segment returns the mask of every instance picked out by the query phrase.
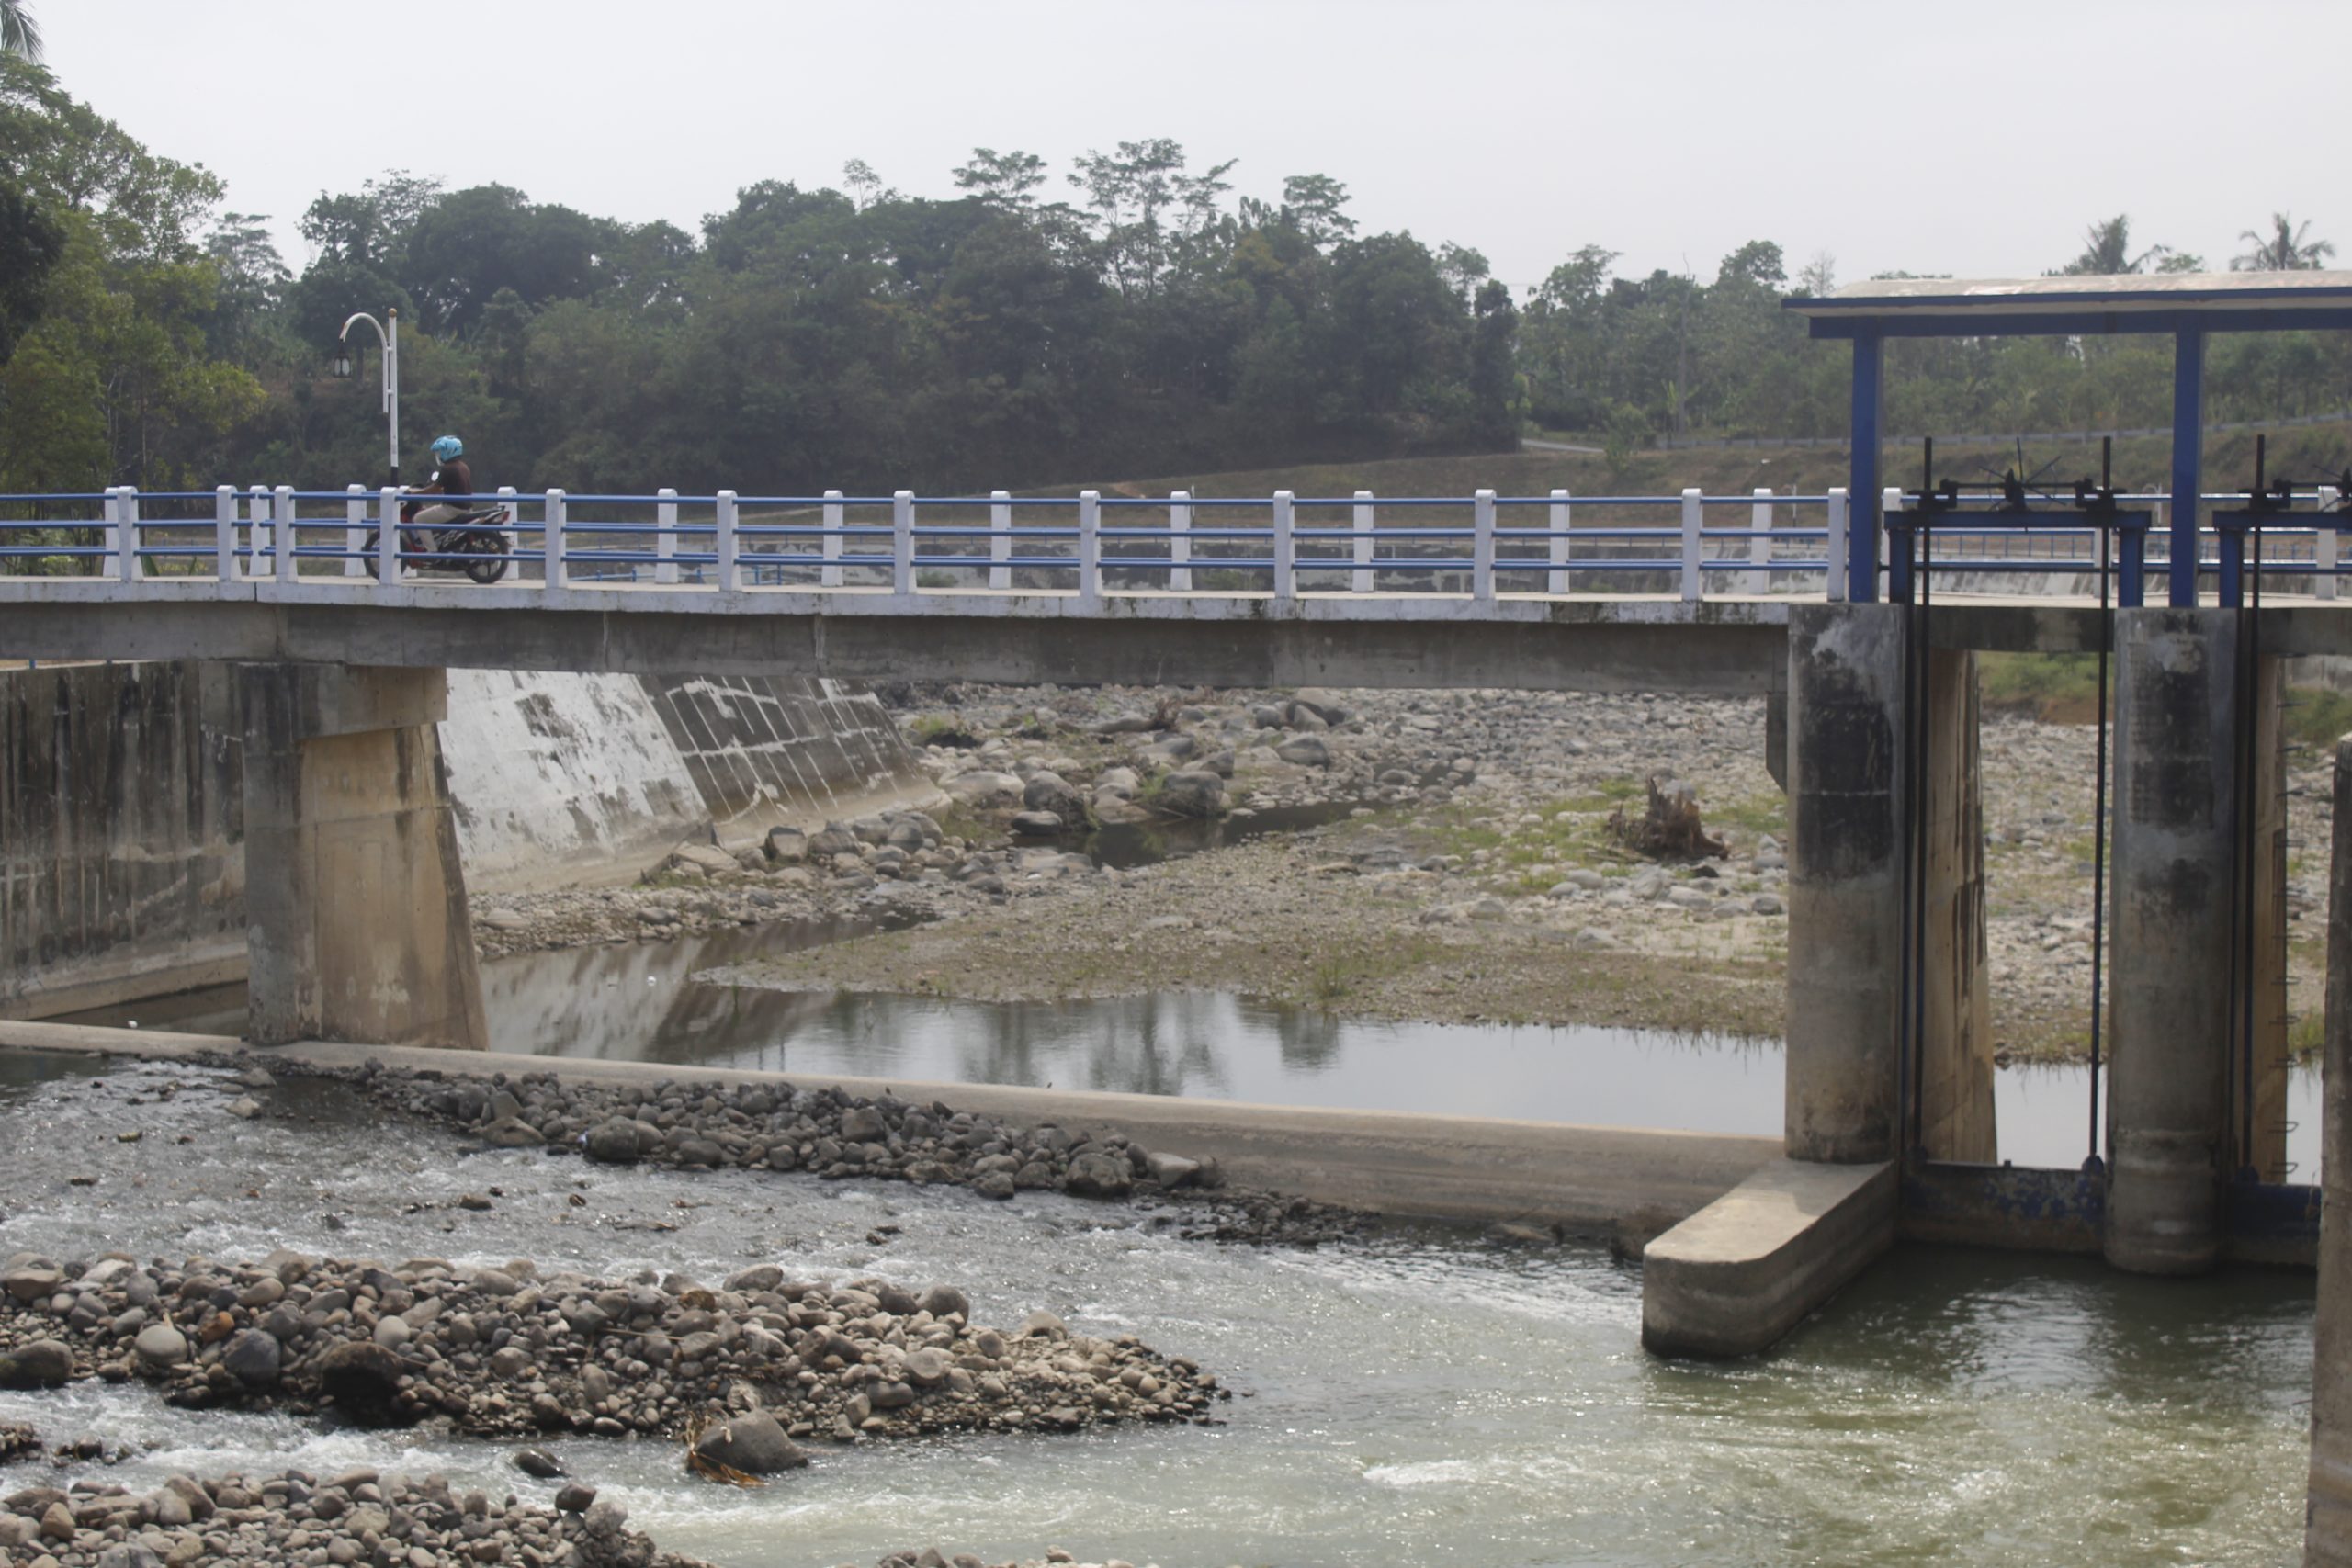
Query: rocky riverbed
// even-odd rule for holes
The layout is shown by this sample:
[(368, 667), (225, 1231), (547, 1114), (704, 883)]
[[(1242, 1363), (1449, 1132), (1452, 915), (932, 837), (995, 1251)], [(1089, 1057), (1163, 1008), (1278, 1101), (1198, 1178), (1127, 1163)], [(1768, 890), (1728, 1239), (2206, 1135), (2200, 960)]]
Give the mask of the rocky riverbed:
[(33, 1568), (161, 1568), (216, 1562), (424, 1568), (459, 1564), (509, 1564), (523, 1568), (568, 1563), (579, 1568), (711, 1568), (699, 1561), (660, 1551), (647, 1536), (628, 1528), (626, 1510), (582, 1487), (566, 1488), (552, 1508), (454, 1489), (437, 1475), (413, 1480), (361, 1467), (324, 1478), (295, 1469), (270, 1475), (231, 1474), (200, 1480), (176, 1474), (152, 1492), (80, 1482), (70, 1489), (36, 1483), (0, 1497), (0, 1562)]
[(430, 1419), (478, 1437), (557, 1432), (675, 1435), (711, 1416), (744, 1422), (719, 1461), (757, 1474), (807, 1463), (797, 1440), (849, 1441), (957, 1430), (1065, 1430), (1124, 1420), (1206, 1420), (1219, 1391), (1215, 1376), (1124, 1337), (1105, 1340), (1074, 1333), (1055, 1314), (1037, 1312), (1011, 1332), (974, 1325), (964, 1293), (937, 1284), (917, 1293), (873, 1278), (838, 1283), (791, 1279), (778, 1264), (754, 1265), (711, 1287), (677, 1274), (611, 1281), (539, 1269), (526, 1259), (492, 1269), (416, 1258), (395, 1264), (278, 1252), (256, 1260), (9, 1258), (0, 1273), (0, 1387), (55, 1387), (86, 1377), (153, 1382), (176, 1405), (334, 1411), (359, 1424), (405, 1426)]
[[(477, 928), (486, 952), (675, 934), (778, 919), (856, 919), (872, 934), (790, 954), (735, 976), (783, 987), (877, 989), (1008, 1000), (1218, 987), (1383, 1018), (1634, 1025), (1763, 1036), (1781, 1032), (1786, 948), (1786, 801), (1766, 770), (1762, 703), (1726, 699), (1523, 693), (1259, 692), (944, 688), (913, 693), (901, 722), (942, 793), (934, 807), (775, 834), (762, 847), (684, 846), (640, 886), (481, 900)], [(2092, 739), (2089, 728), (1991, 715), (1981, 733), (1989, 893), (1988, 948), (1996, 1043), (2012, 1060), (2070, 1060), (2085, 1050), (2090, 1013)], [(1086, 827), (1336, 803), (1357, 809), (1344, 824), (1125, 870), (1106, 869), (1076, 847)], [(2296, 764), (2289, 775), (2291, 995), (2317, 997), (2324, 865), (2328, 803), (2325, 767)], [(1616, 814), (1639, 811), (1649, 782), (1690, 794), (1725, 854), (1681, 864), (1645, 861), (1610, 829)]]

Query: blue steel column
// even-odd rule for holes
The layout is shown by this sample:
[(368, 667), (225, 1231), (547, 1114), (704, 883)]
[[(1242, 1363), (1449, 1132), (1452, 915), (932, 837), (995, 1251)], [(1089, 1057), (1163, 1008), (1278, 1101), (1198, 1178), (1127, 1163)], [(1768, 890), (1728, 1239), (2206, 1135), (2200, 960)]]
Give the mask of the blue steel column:
[(1883, 355), (1882, 336), (1875, 330), (1866, 329), (1854, 335), (1851, 389), (1848, 600), (1859, 604), (1876, 600), (1880, 540), (1883, 524), (1878, 472), (1883, 403)]
[(2190, 607), (2198, 604), (2199, 501), (2201, 494), (2202, 394), (2204, 333), (2200, 328), (2185, 328), (2177, 333), (2171, 489), (2169, 601), (2175, 607)]

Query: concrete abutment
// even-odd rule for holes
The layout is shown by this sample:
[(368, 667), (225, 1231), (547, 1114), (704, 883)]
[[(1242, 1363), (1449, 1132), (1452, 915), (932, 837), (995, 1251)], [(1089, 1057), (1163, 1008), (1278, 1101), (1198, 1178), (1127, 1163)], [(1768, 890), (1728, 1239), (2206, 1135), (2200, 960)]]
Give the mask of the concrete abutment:
[(246, 714), (244, 801), (250, 1038), (265, 1045), (311, 1039), (482, 1048), (487, 1044), (479, 972), (437, 726), (447, 710), (443, 671), (309, 664), (249, 664), (240, 667)]

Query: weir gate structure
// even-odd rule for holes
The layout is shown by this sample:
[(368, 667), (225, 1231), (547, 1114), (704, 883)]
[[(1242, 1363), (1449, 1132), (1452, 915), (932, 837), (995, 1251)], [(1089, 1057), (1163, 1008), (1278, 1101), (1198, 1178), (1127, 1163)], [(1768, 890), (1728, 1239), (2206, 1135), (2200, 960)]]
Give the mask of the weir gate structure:
[[(51, 514), (1, 525), (0, 658), (228, 660), (244, 663), (252, 1041), (484, 1047), (479, 983), (435, 736), (448, 666), (1027, 682), (1639, 691), (1761, 696), (1791, 824), (1785, 1122), (1781, 1151), (1646, 1247), (1644, 1339), (1667, 1354), (1736, 1355), (1768, 1346), (1901, 1236), (2101, 1254), (2121, 1269), (2190, 1274), (2231, 1258), (2320, 1266), (2310, 1562), (2352, 1562), (2352, 749), (2339, 758), (2330, 922), (2324, 1188), (2289, 1182), (2283, 1167), (2284, 939), (2278, 687), (2283, 660), (2352, 653), (2352, 610), (2332, 601), (2344, 497), (2315, 486), (2278, 500), (2204, 492), (2193, 457), (2167, 491), (2018, 512), (1879, 488), (1875, 442), (1857, 442), (1853, 485), (1818, 497), (1194, 498), (636, 497), (514, 497), (517, 581), (487, 585), (418, 576), (437, 562), (397, 526), (394, 493), (267, 491), (30, 498)], [(2105, 919), (2104, 1100), (2087, 1110), (2082, 1168), (2023, 1170), (1996, 1160), (1973, 659), (1983, 650), (2096, 655), (2113, 664), (2115, 723), (2098, 737), (2111, 831), (2098, 835)], [(1883, 287), (1815, 302), (1816, 331), (1856, 340), (1856, 429), (1875, 431), (1882, 338), (1905, 331), (2175, 331), (2193, 383), (2206, 331), (2352, 324), (2352, 275), (2323, 274), (2274, 299), (2236, 278)], [(2016, 551), (2019, 538), (2064, 541), (2057, 555)], [(62, 560), (82, 575), (21, 574)]]

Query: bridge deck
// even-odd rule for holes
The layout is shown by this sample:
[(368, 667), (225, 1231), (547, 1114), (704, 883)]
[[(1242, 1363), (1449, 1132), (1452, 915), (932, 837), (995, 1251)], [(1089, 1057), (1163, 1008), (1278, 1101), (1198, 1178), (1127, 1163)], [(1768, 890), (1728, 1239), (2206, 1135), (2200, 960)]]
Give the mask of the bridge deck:
[[(1314, 684), (1764, 694), (1785, 684), (1785, 632), (1798, 598), (1783, 595), (1686, 599), (1667, 595), (1294, 593), (931, 589), (903, 594), (878, 588), (701, 588), (648, 583), (563, 586), (304, 579), (297, 581), (0, 578), (0, 659), (188, 659), (645, 672), (811, 673), (839, 677), (1232, 686)], [(1938, 646), (2014, 651), (2087, 652), (2099, 647), (2099, 612), (2091, 601), (2046, 596), (1942, 593), (1936, 598), (1930, 631)], [(2352, 614), (2307, 599), (2262, 610), (2265, 650), (2282, 655), (2352, 652)]]

